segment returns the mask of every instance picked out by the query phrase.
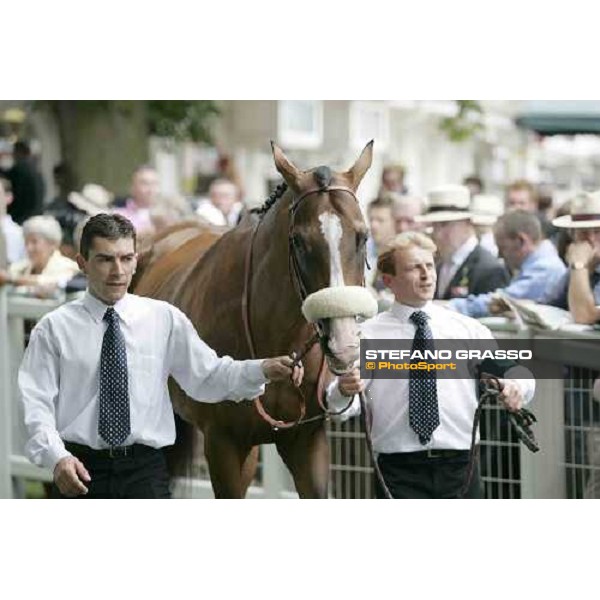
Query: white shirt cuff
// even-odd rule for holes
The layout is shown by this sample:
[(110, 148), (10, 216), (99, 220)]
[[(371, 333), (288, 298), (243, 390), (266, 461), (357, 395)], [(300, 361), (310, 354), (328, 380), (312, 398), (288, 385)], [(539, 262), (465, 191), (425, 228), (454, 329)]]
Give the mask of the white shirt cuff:
[(521, 392), (524, 404), (528, 404), (532, 399), (535, 393), (536, 383), (535, 385), (535, 380), (530, 370), (523, 366), (519, 365), (507, 370), (504, 375), (504, 379), (511, 379), (515, 381)]

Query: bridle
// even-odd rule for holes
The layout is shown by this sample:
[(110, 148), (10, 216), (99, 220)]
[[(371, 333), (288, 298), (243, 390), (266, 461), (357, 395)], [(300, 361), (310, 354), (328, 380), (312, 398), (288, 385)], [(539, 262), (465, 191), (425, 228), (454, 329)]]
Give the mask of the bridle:
[[(314, 188), (305, 192), (291, 202), (289, 208), (288, 250), (289, 268), (290, 278), (302, 304), (308, 295), (307, 287), (303, 280), (298, 255), (299, 249), (294, 235), (296, 215), (303, 200), (312, 195), (322, 193), (328, 193), (334, 191), (341, 191), (350, 194), (357, 204), (359, 203), (358, 199), (352, 189), (344, 186), (322, 186), (324, 187)], [(323, 325), (320, 321), (316, 321), (313, 325), (318, 336), (318, 340), (321, 346), (323, 353), (327, 353), (328, 336)], [(362, 283), (364, 286), (364, 277)]]
[[(342, 414), (348, 410), (353, 402), (351, 397), (348, 405), (339, 411), (330, 411), (324, 403), (324, 383), (326, 371), (326, 364), (325, 357), (327, 352), (328, 336), (324, 326), (319, 322), (312, 323), (315, 330), (314, 334), (304, 345), (301, 351), (292, 353), (293, 367), (297, 366), (315, 344), (319, 343), (322, 351), (322, 355), (317, 384), (317, 400), (323, 413), (305, 420), (306, 408), (306, 400), (300, 387), (296, 388), (300, 397), (300, 412), (297, 420), (288, 422), (275, 419), (267, 413), (260, 397), (254, 399), (255, 407), (262, 418), (276, 431), (290, 428)], [(358, 199), (352, 189), (344, 186), (323, 185), (319, 187), (309, 189), (291, 201), (289, 207), (288, 256), (289, 272), (292, 284), (302, 305), (308, 294), (308, 289), (303, 279), (298, 254), (299, 250), (294, 236), (296, 216), (300, 206), (307, 197), (317, 194), (339, 191), (349, 193), (358, 204)], [(245, 269), (244, 286), (242, 298), (242, 314), (246, 338), (251, 357), (256, 359), (256, 352), (252, 332), (250, 317), (250, 285), (254, 243), (262, 218), (256, 224), (252, 232), (245, 260)]]

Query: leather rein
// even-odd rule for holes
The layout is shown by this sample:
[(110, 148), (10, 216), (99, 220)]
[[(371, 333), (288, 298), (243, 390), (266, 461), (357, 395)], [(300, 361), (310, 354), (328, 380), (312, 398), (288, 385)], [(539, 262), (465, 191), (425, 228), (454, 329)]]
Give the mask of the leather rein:
[[(300, 387), (294, 387), (300, 397), (300, 409), (298, 418), (294, 421), (283, 421), (272, 417), (266, 410), (260, 396), (253, 400), (258, 413), (271, 427), (275, 431), (282, 429), (289, 429), (304, 424), (327, 419), (332, 416), (340, 415), (348, 410), (352, 403), (352, 397), (346, 407), (339, 411), (330, 411), (324, 403), (324, 384), (326, 372), (325, 354), (327, 345), (327, 338), (324, 328), (318, 323), (312, 323), (316, 333), (307, 340), (300, 352), (292, 352), (290, 356), (294, 362), (291, 369), (300, 364), (301, 360), (308, 354), (315, 344), (320, 343), (322, 354), (317, 383), (317, 401), (323, 413), (306, 419), (306, 398)], [(298, 295), (300, 302), (303, 303), (308, 294), (307, 288), (302, 278), (294, 237), (295, 216), (302, 201), (311, 195), (333, 191), (342, 191), (350, 194), (358, 204), (358, 200), (353, 190), (342, 186), (324, 186), (306, 191), (290, 203), (289, 212), (288, 251), (289, 271), (292, 284)], [(244, 285), (242, 299), (242, 315), (247, 344), (252, 358), (257, 358), (250, 318), (250, 283), (252, 275), (252, 264), (254, 243), (262, 218), (256, 224), (252, 232), (245, 260), (245, 268)]]

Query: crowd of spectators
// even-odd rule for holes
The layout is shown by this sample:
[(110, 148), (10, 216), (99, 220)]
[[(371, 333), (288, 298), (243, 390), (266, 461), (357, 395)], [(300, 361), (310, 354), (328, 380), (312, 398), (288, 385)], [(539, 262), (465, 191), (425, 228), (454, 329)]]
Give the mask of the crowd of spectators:
[(78, 241), (85, 223), (90, 217), (103, 212), (118, 213), (128, 218), (135, 226), (139, 244), (142, 248), (154, 235), (179, 222), (193, 220), (224, 228), (235, 226), (240, 219), (244, 208), (240, 185), (228, 178), (229, 170), (215, 174), (206, 184), (206, 192), (195, 198), (163, 194), (159, 174), (153, 166), (146, 164), (138, 166), (132, 173), (129, 188), (125, 194), (111, 191), (96, 183), (91, 182), (78, 189), (73, 185), (74, 177), (69, 165), (62, 163), (53, 168), (53, 185), (56, 191), (48, 203), (44, 203), (46, 185), (27, 142), (18, 140), (13, 147), (13, 167), (0, 173), (0, 224), (6, 249), (7, 267), (0, 269), (0, 285), (12, 285), (11, 292), (43, 298), (63, 298), (67, 293), (85, 290), (86, 281), (75, 260), (78, 250)]
[(455, 183), (437, 187), (421, 197), (409, 193), (404, 181), (405, 171), (399, 164), (384, 168), (379, 194), (366, 208), (371, 234), (367, 249), (366, 282), (384, 310), (392, 301), (381, 284), (379, 274), (372, 268), (378, 251), (393, 235), (406, 231), (424, 231), (432, 237), (438, 247), (436, 302), (473, 317), (496, 315), (515, 317), (505, 297), (552, 306), (569, 311), (575, 323), (590, 325), (600, 321), (600, 192), (574, 192), (568, 201), (559, 205), (554, 203), (551, 188), (521, 179), (507, 183), (502, 194), (487, 194), (483, 180), (475, 175), (464, 178), (460, 184)]

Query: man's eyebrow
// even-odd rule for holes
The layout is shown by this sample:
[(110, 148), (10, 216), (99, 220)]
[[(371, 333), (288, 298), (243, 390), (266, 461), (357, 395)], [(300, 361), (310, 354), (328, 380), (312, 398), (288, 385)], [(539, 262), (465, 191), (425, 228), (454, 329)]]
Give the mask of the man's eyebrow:
[(95, 255), (96, 257), (107, 258), (111, 259), (120, 257), (121, 258), (127, 258), (135, 256), (134, 252), (131, 253), (123, 254), (124, 255), (114, 254), (98, 253)]

